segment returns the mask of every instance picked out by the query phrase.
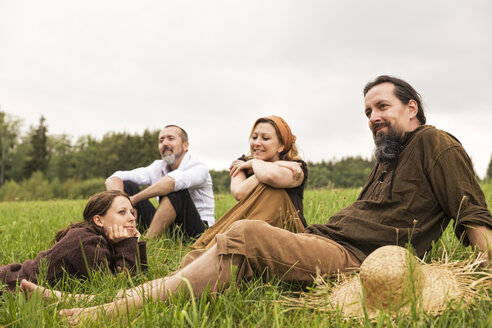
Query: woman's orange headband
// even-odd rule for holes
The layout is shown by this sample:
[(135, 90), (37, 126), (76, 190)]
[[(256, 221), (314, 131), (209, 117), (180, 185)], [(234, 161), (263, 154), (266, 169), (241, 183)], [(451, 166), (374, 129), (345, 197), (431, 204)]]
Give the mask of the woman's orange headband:
[(282, 141), (283, 141), (284, 149), (281, 153), (287, 153), (292, 147), (296, 140), (296, 137), (293, 135), (291, 130), (289, 126), (284, 120), (284, 119), (278, 116), (272, 115), (273, 116), (264, 117), (257, 120), (254, 125), (255, 126), (257, 125), (259, 120), (263, 119), (272, 120), (280, 134)]

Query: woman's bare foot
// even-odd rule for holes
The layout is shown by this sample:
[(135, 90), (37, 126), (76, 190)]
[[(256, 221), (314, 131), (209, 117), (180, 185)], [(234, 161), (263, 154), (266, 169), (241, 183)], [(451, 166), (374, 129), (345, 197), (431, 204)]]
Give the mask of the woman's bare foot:
[(44, 300), (55, 300), (60, 301), (64, 298), (67, 299), (72, 298), (78, 301), (82, 300), (87, 301), (91, 301), (96, 295), (76, 294), (71, 294), (63, 293), (57, 290), (53, 290), (42, 287), (24, 279), (22, 279), (20, 287), (22, 291), (23, 291), (27, 298), (34, 294), (41, 295)]
[(45, 300), (50, 300), (55, 299), (60, 300), (62, 296), (62, 293), (58, 291), (54, 290), (47, 289), (41, 286), (39, 286), (31, 282), (24, 279), (21, 282), (20, 288), (26, 296), (26, 298), (28, 298), (35, 294), (40, 295)]

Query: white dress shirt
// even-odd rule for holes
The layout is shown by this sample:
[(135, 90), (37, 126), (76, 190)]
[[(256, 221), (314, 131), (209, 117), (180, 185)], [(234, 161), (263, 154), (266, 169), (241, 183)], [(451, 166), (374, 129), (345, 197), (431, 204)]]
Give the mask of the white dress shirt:
[(165, 176), (173, 178), (175, 182), (174, 191), (186, 189), (190, 192), (191, 197), (203, 221), (207, 221), (208, 225), (211, 226), (215, 223), (214, 212), (214, 197), (212, 187), (212, 180), (207, 166), (187, 152), (184, 156), (178, 168), (172, 171), (169, 167), (162, 159), (154, 161), (151, 165), (134, 169), (129, 171), (118, 171), (114, 173), (108, 179), (114, 176), (121, 178), (123, 180), (128, 180), (140, 185), (152, 185)]

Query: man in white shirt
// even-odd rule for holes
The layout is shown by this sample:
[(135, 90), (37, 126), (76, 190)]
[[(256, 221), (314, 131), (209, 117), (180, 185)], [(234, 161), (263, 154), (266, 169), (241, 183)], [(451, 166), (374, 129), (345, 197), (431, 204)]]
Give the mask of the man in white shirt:
[[(158, 149), (163, 159), (153, 161), (151, 165), (127, 171), (117, 171), (106, 180), (105, 184), (107, 190), (120, 190), (128, 193), (137, 212), (137, 221), (142, 229), (149, 227), (145, 237), (154, 238), (160, 235), (170, 226), (180, 226), (187, 235), (195, 237), (202, 233), (207, 227), (215, 224), (214, 211), (214, 197), (212, 189), (212, 180), (206, 165), (188, 153), (189, 142), (187, 132), (177, 125), (166, 125), (159, 134)], [(148, 200), (153, 197), (159, 197), (159, 203), (157, 210)], [(141, 185), (149, 185), (145, 189), (139, 190)]]

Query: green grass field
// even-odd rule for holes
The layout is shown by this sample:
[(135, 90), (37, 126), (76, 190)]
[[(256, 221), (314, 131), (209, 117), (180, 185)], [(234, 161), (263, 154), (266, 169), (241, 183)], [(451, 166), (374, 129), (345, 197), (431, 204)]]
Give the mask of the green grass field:
[[(432, 317), (423, 313), (408, 316), (400, 315), (393, 317), (383, 314), (374, 321), (344, 320), (339, 313), (306, 308), (295, 309), (281, 301), (299, 291), (301, 287), (276, 280), (268, 281), (259, 278), (231, 285), (225, 292), (215, 296), (207, 294), (198, 299), (188, 299), (182, 295), (169, 301), (149, 303), (140, 311), (121, 315), (119, 320), (111, 322), (102, 319), (96, 322), (81, 324), (87, 327), (208, 327), (291, 327), (357, 327), (361, 326), (374, 327), (477, 327), (492, 326), (492, 305), (488, 296), (492, 290), (484, 290), (474, 303), (466, 307), (455, 305), (453, 310), (448, 310), (438, 317)], [(8, 327), (63, 327), (67, 325), (66, 321), (58, 316), (59, 310), (69, 307), (100, 304), (111, 299), (120, 289), (133, 286), (144, 281), (169, 274), (176, 269), (182, 257), (188, 250), (188, 243), (176, 236), (167, 235), (157, 240), (148, 242), (149, 272), (132, 278), (101, 273), (95, 273), (90, 281), (66, 280), (57, 285), (57, 289), (73, 292), (97, 294), (96, 298), (89, 303), (77, 302), (69, 299), (62, 303), (47, 302), (35, 297), (26, 301), (22, 293), (3, 293), (0, 297), (0, 325)], [(47, 248), (56, 231), (71, 222), (79, 221), (86, 201), (79, 200), (60, 200), (40, 202), (0, 202), (0, 263), (21, 262), (35, 257), (39, 251)], [(305, 215), (309, 223), (325, 223), (328, 217), (356, 199), (359, 189), (331, 190), (305, 191)], [(442, 239), (447, 251), (455, 250), (450, 260), (459, 260), (473, 256), (473, 251), (460, 245), (449, 228)], [(235, 203), (231, 195), (216, 195), (216, 218), (220, 216)], [(443, 251), (442, 243), (437, 243), (425, 260), (440, 258)], [(482, 185), (490, 208), (492, 203), (492, 183)]]

